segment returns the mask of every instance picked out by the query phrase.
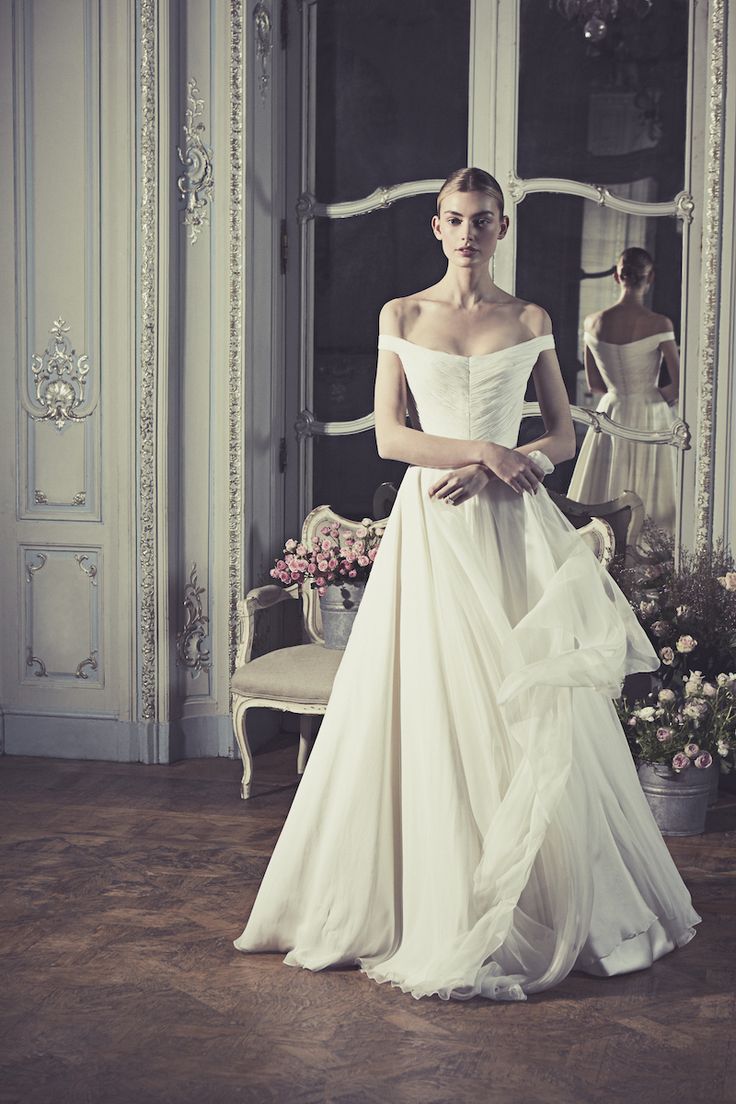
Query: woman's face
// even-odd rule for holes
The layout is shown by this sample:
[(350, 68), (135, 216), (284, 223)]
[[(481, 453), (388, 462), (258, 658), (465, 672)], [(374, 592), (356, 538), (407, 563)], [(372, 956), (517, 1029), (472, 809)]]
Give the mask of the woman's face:
[(480, 265), (487, 265), (494, 253), (498, 242), (507, 232), (509, 221), (506, 216), (501, 217), (498, 202), (485, 192), (453, 192), (442, 199), (440, 214), (433, 217), (432, 226), (435, 235), (442, 243), (443, 251), (449, 262), (463, 268), (470, 268)]

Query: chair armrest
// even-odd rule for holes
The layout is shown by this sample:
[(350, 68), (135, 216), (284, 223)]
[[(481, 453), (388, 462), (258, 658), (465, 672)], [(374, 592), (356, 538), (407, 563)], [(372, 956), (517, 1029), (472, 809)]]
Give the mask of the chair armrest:
[(299, 586), (295, 583), (288, 587), (269, 584), (252, 589), (243, 600), (237, 602), (238, 630), (238, 644), (236, 658), (236, 668), (250, 662), (255, 630), (255, 615), (258, 610), (267, 609), (289, 599), (299, 599)]
[(613, 559), (615, 552), (615, 536), (612, 527), (605, 519), (598, 517), (593, 517), (589, 523), (577, 529), (577, 533), (591, 549), (596, 557), (604, 568), (608, 569)]

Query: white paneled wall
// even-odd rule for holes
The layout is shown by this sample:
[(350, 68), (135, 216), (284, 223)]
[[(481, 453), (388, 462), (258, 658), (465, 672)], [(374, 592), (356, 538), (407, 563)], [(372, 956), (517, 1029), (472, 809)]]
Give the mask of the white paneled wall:
[(9, 630), (2, 635), (2, 704), (6, 752), (139, 758), (138, 735), (131, 684), (132, 562), (131, 464), (133, 411), (134, 315), (132, 250), (135, 203), (132, 185), (133, 147), (134, 23), (131, 5), (93, 0), (7, 0), (0, 6), (1, 92), (0, 147), (5, 168), (0, 185), (3, 234), (0, 305), (4, 346), (5, 401), (0, 406), (2, 533), (2, 619)]
[[(285, 486), (278, 469), (279, 439), (294, 433), (285, 411), (299, 403), (285, 394), (278, 247), (283, 181), (283, 56), (279, 54), (280, 5), (263, 0), (275, 37), (258, 42), (254, 34), (256, 6), (228, 0), (0, 0), (0, 324), (2, 365), (0, 395), (0, 624), (0, 715), (5, 752), (157, 762), (188, 755), (233, 754), (229, 722), (229, 673), (234, 651), (234, 604), (249, 582), (259, 582), (282, 535)], [(736, 100), (732, 81), (726, 85), (722, 119), (722, 212), (712, 502), (713, 533), (736, 543), (736, 258), (732, 230), (736, 209)], [(705, 72), (714, 72), (712, 40), (698, 47), (699, 94), (693, 104), (692, 132), (709, 133)], [(695, 534), (697, 442), (686, 459), (683, 533)], [(490, 130), (473, 138), (478, 160), (504, 146), (502, 110)], [(712, 0), (708, 12), (726, 21), (728, 56), (736, 57), (736, 5)], [(486, 39), (508, 9), (477, 1), (473, 23)], [(700, 218), (706, 172), (700, 141), (692, 174)], [(693, 369), (686, 383), (686, 415), (694, 420), (702, 389)], [(693, 294), (700, 294), (698, 246), (689, 261)], [(688, 362), (698, 367), (700, 350), (693, 348)]]
[(233, 600), (242, 593), (243, 448), (242, 444), (243, 248), (243, 93), (245, 34), (240, 0), (170, 3), (157, 0), (3, 0), (0, 4), (0, 149), (6, 170), (0, 177), (2, 251), (0, 305), (4, 340), (4, 400), (0, 405), (2, 554), (2, 726), (5, 752), (161, 762), (184, 755), (230, 754), (229, 675), (234, 633)]

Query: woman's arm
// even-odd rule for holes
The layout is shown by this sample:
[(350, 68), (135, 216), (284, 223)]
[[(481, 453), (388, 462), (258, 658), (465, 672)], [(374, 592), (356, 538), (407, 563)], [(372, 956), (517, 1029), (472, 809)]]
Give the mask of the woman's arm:
[(670, 405), (677, 403), (679, 396), (680, 362), (677, 344), (673, 339), (661, 343), (659, 347), (664, 358), (671, 382), (660, 389), (661, 394)]
[(584, 360), (586, 381), (589, 390), (594, 394), (600, 393), (603, 394), (607, 392), (607, 387), (601, 375), (590, 348), (586, 345), (584, 351)]
[(407, 396), (406, 382), (400, 359), (396, 353), (386, 350), (379, 350), (374, 406), (376, 438), (379, 455), (385, 459), (394, 459), (418, 466), (440, 468), (458, 468), (471, 463), (484, 463), (488, 455), (488, 442), (477, 440), (463, 440), (428, 434), (406, 426)]
[(576, 440), (567, 393), (564, 384), (557, 356), (554, 350), (545, 350), (540, 355), (533, 371), (534, 384), (546, 431), (542, 437), (517, 447), (516, 451), (525, 454), (540, 450), (555, 464), (574, 457), (576, 449)]
[[(407, 403), (407, 384), (400, 357), (390, 350), (379, 350), (374, 402), (375, 427), (377, 447), (380, 456), (385, 459), (394, 459), (418, 466), (451, 469), (474, 463), (483, 463), (490, 458), (489, 442), (449, 438), (428, 434), (406, 425)], [(380, 334), (401, 337), (402, 321), (402, 309), (400, 301), (391, 301), (382, 308), (379, 319)]]

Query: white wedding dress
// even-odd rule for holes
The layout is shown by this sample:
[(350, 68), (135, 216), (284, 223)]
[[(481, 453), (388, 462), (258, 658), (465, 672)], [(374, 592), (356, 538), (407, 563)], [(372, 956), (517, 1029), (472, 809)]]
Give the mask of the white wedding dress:
[[(626, 672), (656, 669), (659, 662), (621, 592), (544, 491), (518, 496), (499, 480), (457, 508), (427, 497), (441, 471), (411, 466), (404, 477), (338, 673), (326, 715), (245, 928), (234, 946), (246, 952), (286, 952), (285, 963), (314, 970), (353, 963), (377, 982), (389, 981), (415, 997), (519, 999), (560, 982), (573, 968), (603, 976), (640, 969), (693, 937), (699, 918), (648, 808), (613, 703)], [(435, 351), (385, 335), (378, 346), (399, 353), (424, 431), (449, 437), (485, 439), (515, 446), (527, 380), (540, 352), (554, 344), (548, 335), (491, 354), (467, 357)]]
[[(598, 432), (591, 427), (586, 434), (567, 493), (572, 498), (585, 503), (600, 503), (615, 498), (626, 490), (632, 490), (642, 498), (646, 514), (659, 526), (674, 533), (676, 514), (677, 449), (669, 445), (638, 442)], [(586, 332), (583, 339), (591, 351), (607, 389), (598, 404), (597, 411), (606, 413), (612, 420), (629, 427), (648, 430), (669, 430), (676, 416), (656, 386), (662, 358), (660, 344), (675, 340), (674, 332), (668, 331), (623, 344), (615, 344), (601, 341)]]

